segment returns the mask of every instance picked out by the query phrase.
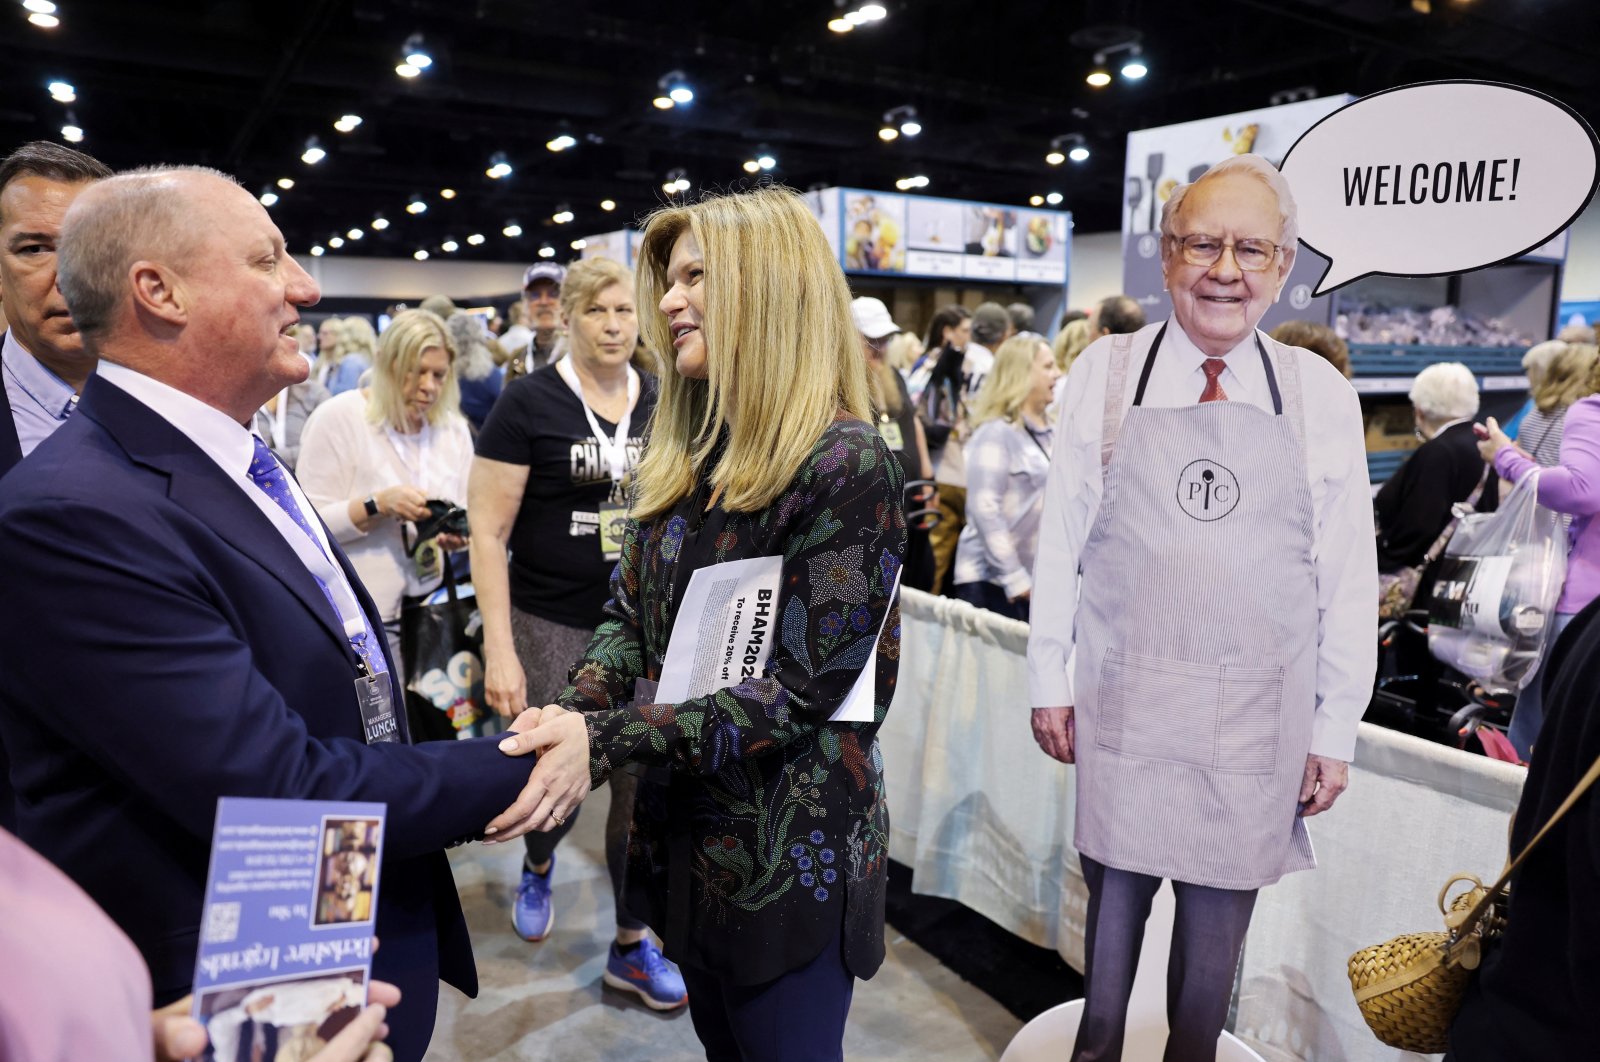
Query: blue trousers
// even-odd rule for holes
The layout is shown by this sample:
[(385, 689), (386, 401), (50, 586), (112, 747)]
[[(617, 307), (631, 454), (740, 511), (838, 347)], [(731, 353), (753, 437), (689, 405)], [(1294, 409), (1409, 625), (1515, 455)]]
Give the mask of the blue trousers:
[(1543, 722), (1542, 685), (1548, 677), (1548, 659), (1557, 639), (1575, 617), (1576, 613), (1556, 613), (1552, 630), (1545, 644), (1540, 669), (1528, 686), (1519, 693), (1515, 702), (1507, 736), (1523, 762), (1529, 760), (1533, 746)]
[(807, 965), (764, 984), (748, 986), (730, 984), (717, 975), (686, 965), (679, 965), (688, 993), (690, 1015), (709, 1062), (843, 1062), (842, 1040), (855, 982), (843, 963), (840, 942), (837, 938)]

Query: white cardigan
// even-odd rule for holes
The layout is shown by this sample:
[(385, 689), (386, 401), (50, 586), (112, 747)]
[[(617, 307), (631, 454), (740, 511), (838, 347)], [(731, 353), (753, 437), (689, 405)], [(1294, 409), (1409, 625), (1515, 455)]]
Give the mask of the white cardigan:
[(418, 487), (428, 497), (465, 505), (473, 446), (465, 418), (454, 412), (423, 431), (427, 460), (419, 475), (406, 465), (417, 461), (416, 450), (401, 456), (386, 429), (366, 420), (366, 396), (358, 389), (336, 395), (317, 408), (305, 424), (296, 474), (302, 488), (337, 541), (342, 545), (385, 622), (398, 619), (403, 595), (424, 593), (438, 584), (419, 584), (403, 545), (400, 520), (380, 515), (365, 533), (356, 528), (349, 516), (349, 503), (392, 486), (407, 484)]

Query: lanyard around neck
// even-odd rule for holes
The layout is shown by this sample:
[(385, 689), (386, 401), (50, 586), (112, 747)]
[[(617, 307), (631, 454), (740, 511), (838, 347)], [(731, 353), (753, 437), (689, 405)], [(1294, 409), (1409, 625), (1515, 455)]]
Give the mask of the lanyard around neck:
[(631, 365), (627, 367), (627, 407), (617, 422), (614, 437), (608, 440), (595, 414), (584, 396), (581, 382), (569, 356), (556, 363), (558, 373), (580, 402), (591, 431), (599, 446), (602, 457), (606, 462), (613, 483), (621, 483), (626, 473), (626, 450), (633, 412), (639, 395), (640, 381), (638, 373)]

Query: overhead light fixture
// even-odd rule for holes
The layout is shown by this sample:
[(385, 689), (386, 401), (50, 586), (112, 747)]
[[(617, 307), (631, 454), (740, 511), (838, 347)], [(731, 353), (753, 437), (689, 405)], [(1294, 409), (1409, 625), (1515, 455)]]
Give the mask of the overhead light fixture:
[(295, 186), (295, 182), (292, 178), (285, 177), (277, 179), (276, 183), (278, 188), (285, 191), (290, 190)]
[(514, 171), (504, 152), (496, 152), (491, 157), (489, 166), (485, 172), (490, 179), (501, 179), (510, 175)]
[(75, 87), (70, 83), (58, 80), (49, 83), (48, 90), (55, 101), (62, 103), (73, 103), (76, 99)]
[(888, 12), (884, 6), (874, 3), (869, 3), (861, 7), (857, 13), (863, 21), (877, 21), (885, 19)]
[(1043, 206), (1045, 203), (1045, 196), (1035, 194), (1029, 197), (1029, 205), (1036, 207)]
[(547, 149), (553, 152), (560, 152), (575, 146), (578, 142), (575, 138), (567, 134), (561, 134), (546, 142)]
[(380, 214), (375, 216), (370, 224), (371, 230), (380, 232), (388, 228), (390, 223), (383, 215)]
[(413, 196), (405, 208), (408, 214), (419, 215), (426, 212), (428, 208), (426, 203), (419, 197)]
[(1084, 136), (1078, 132), (1055, 136), (1050, 142), (1050, 149), (1044, 160), (1051, 165), (1059, 165), (1069, 159), (1076, 163), (1086, 161), (1091, 155)]
[(28, 11), (32, 13), (47, 14), (54, 14), (57, 10), (57, 5), (50, 0), (22, 0), (22, 6)]
[(753, 159), (743, 161), (742, 167), (745, 172), (752, 174), (758, 173), (760, 169), (759, 163)]
[(523, 228), (514, 220), (509, 222), (502, 230), (503, 235), (509, 238), (515, 238), (520, 237), (523, 233)]
[(332, 249), (339, 249), (344, 245), (344, 241), (342, 237), (336, 235), (328, 239), (327, 246)]
[[(854, 10), (846, 11), (841, 15), (828, 20), (827, 27), (833, 32), (842, 34), (851, 32), (855, 27), (882, 20), (887, 17), (888, 11), (883, 5), (876, 3), (868, 3)], [(845, 0), (836, 0), (836, 7), (841, 8), (845, 7)]]
[(405, 42), (402, 49), (405, 63), (415, 68), (419, 71), (427, 69), (432, 66), (434, 61), (426, 46), (423, 36), (419, 33), (413, 33)]
[(608, 212), (614, 211), (617, 205), (615, 201), (609, 198), (601, 201), (599, 205), (601, 210)]
[(1131, 80), (1143, 79), (1148, 73), (1148, 67), (1143, 60), (1139, 49), (1135, 46), (1128, 61), (1122, 66), (1121, 71), (1122, 76)]
[(67, 120), (61, 129), (62, 138), (70, 143), (80, 143), (84, 138), (85, 134), (83, 128), (78, 125), (74, 116), (69, 112), (67, 116)]
[(427, 250), (420, 248), (413, 253), (413, 258), (418, 261), (426, 261), (430, 256)]
[(568, 205), (564, 204), (560, 204), (551, 219), (554, 224), (560, 225), (569, 223), (573, 221), (575, 216)]
[(365, 233), (363, 229), (356, 227), (347, 231), (346, 235), (349, 240), (354, 241), (358, 241), (364, 238)]
[(1148, 74), (1148, 67), (1142, 56), (1142, 51), (1137, 34), (1132, 38), (1102, 49), (1094, 54), (1094, 67), (1086, 78), (1088, 84), (1097, 88), (1102, 88), (1110, 84), (1112, 79), (1108, 64), (1118, 55), (1125, 56), (1119, 71), (1126, 80), (1139, 80)]
[(587, 247), (587, 241), (581, 238), (571, 241), (570, 246), (572, 250), (581, 251)]
[(688, 191), (692, 186), (685, 169), (677, 168), (668, 173), (662, 187), (663, 192), (669, 196), (676, 195)]
[(396, 73), (400, 76), (404, 78), (410, 79), (418, 77), (421, 73), (421, 69), (407, 62), (402, 62), (394, 68)]
[(447, 253), (455, 253), (459, 248), (458, 243), (453, 239), (447, 237), (441, 245), (441, 250)]
[(1045, 155), (1045, 161), (1051, 165), (1061, 165), (1066, 159), (1066, 155), (1058, 149), (1053, 148)]
[(929, 183), (929, 178), (923, 174), (899, 179), (895, 182), (898, 189), (905, 191), (927, 187)]
[(322, 257), (325, 253), (325, 248), (321, 245), (313, 245), (310, 249), (310, 254), (315, 257)]
[(883, 116), (883, 124), (879, 132), (880, 138), (886, 142), (896, 139), (900, 134), (909, 138), (917, 136), (923, 130), (915, 107), (910, 105), (902, 105), (886, 111)]
[(480, 233), (473, 233), (467, 237), (466, 241), (469, 245), (476, 246), (482, 245), (485, 241), (485, 236)]
[(828, 21), (827, 28), (835, 33), (842, 34), (850, 32), (855, 28), (855, 23), (843, 17), (837, 17)]
[(541, 246), (538, 251), (539, 258), (551, 258), (555, 256), (556, 252), (554, 247), (547, 243)]
[(345, 114), (333, 123), (335, 129), (340, 132), (347, 134), (351, 132), (362, 124), (363, 120), (361, 116), (352, 114)]
[(1059, 205), (1063, 200), (1063, 194), (1053, 191), (1046, 195), (1045, 199), (1048, 205)]
[(316, 165), (324, 159), (327, 153), (321, 146), (319, 140), (315, 137), (311, 137), (307, 141), (301, 157), (302, 161), (309, 165)]
[(890, 142), (898, 139), (900, 134), (899, 129), (891, 125), (883, 125), (878, 132), (879, 139), (885, 142)]
[(1097, 88), (1102, 88), (1110, 84), (1112, 80), (1112, 76), (1107, 70), (1100, 68), (1095, 68), (1086, 76), (1086, 82), (1091, 86)]
[(273, 207), (279, 200), (279, 196), (270, 190), (264, 190), (258, 197), (260, 203), (265, 207)]
[(656, 108), (666, 110), (691, 103), (695, 98), (695, 94), (687, 82), (687, 75), (681, 70), (672, 70), (658, 78), (658, 94), (652, 101)]
[(452, 188), (442, 188), (439, 194), (441, 198), (448, 200), (456, 199), (457, 192)]

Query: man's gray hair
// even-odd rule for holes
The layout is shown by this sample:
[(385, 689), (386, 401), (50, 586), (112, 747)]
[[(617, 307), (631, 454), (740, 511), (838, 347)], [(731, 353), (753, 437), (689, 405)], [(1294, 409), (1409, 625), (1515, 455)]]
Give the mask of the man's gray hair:
[(1427, 420), (1436, 424), (1473, 417), (1479, 410), (1480, 394), (1476, 378), (1466, 366), (1457, 362), (1442, 362), (1427, 366), (1417, 374), (1410, 388), (1408, 397), (1418, 412)]
[(975, 309), (972, 316), (972, 339), (992, 351), (1003, 340), (1012, 326), (1012, 321), (1004, 306), (993, 302), (985, 302)]
[(1246, 174), (1264, 182), (1274, 193), (1278, 204), (1282, 231), (1279, 242), (1285, 249), (1287, 256), (1292, 257), (1298, 238), (1297, 207), (1291, 189), (1279, 170), (1260, 155), (1251, 153), (1231, 157), (1213, 166), (1194, 182), (1176, 187), (1164, 206), (1161, 217), (1160, 230), (1163, 237), (1176, 237), (1175, 222), (1182, 203), (1191, 190), (1207, 180), (1234, 173)]
[(128, 271), (136, 260), (159, 257), (175, 263), (190, 254), (203, 232), (193, 222), (193, 200), (179, 188), (178, 176), (203, 173), (238, 185), (236, 178), (216, 170), (197, 166), (155, 166), (128, 171), (100, 181), (74, 202), (63, 222), (57, 256), (57, 282), (78, 330), (89, 340), (104, 334), (129, 291)]

